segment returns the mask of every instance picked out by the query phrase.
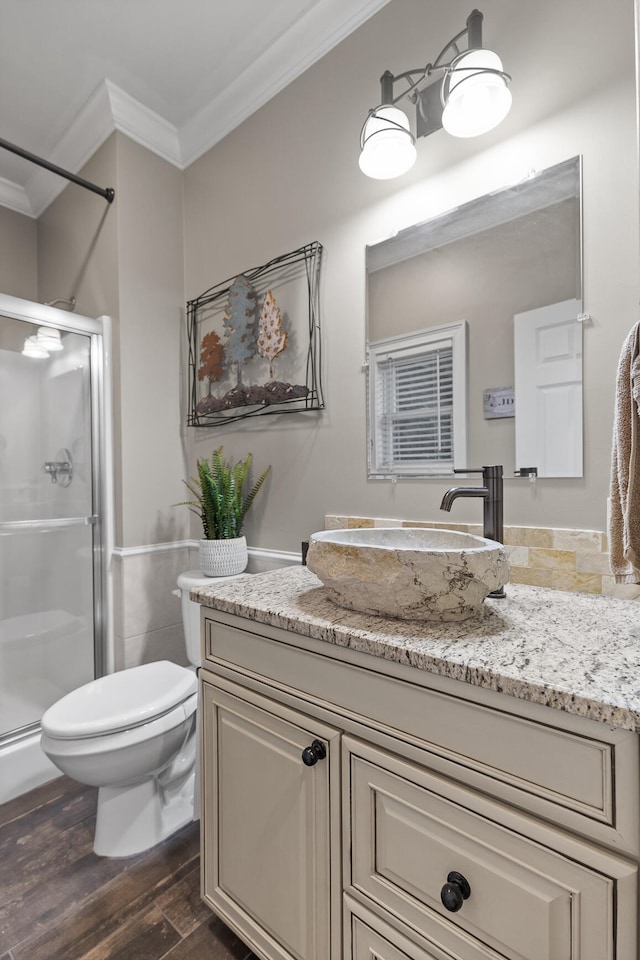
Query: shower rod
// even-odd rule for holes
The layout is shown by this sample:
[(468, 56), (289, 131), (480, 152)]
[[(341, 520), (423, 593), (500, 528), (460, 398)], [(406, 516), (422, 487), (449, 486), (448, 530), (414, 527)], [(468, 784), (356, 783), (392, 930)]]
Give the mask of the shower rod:
[(48, 170), (53, 173), (70, 181), (105, 198), (108, 203), (112, 203), (115, 196), (115, 192), (113, 188), (102, 188), (24, 149), (5, 140), (0, 138), (0, 148), (16, 154), (16, 155)]

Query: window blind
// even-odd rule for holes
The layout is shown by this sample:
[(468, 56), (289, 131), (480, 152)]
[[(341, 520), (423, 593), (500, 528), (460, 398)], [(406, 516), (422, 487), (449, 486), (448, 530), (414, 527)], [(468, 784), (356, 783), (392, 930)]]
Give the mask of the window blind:
[(372, 445), (370, 467), (373, 475), (425, 475), (452, 471), (455, 458), (455, 400), (458, 396), (458, 407), (463, 410), (464, 384), (456, 383), (456, 371), (464, 370), (464, 359), (456, 364), (456, 337), (447, 329), (447, 335), (434, 329), (421, 336), (400, 337), (370, 345), (370, 408)]
[(449, 346), (422, 353), (408, 359), (396, 359), (390, 356), (380, 362), (377, 418), (379, 433), (379, 451), (382, 465), (391, 470), (398, 464), (411, 464), (453, 462), (453, 349)]

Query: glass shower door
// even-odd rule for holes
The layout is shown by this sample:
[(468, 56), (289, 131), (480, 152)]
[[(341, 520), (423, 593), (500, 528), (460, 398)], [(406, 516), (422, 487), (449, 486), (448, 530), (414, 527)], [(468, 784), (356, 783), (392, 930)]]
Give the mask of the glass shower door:
[[(45, 709), (67, 692), (95, 677), (94, 631), (94, 497), (92, 475), (91, 336), (80, 333), (40, 328), (23, 320), (0, 316), (0, 744), (35, 730)], [(48, 338), (44, 351), (37, 345)]]

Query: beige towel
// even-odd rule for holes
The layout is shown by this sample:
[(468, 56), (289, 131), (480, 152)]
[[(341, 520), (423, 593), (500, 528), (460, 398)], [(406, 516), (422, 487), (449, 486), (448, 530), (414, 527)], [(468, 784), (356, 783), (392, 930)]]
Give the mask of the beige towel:
[(615, 412), (613, 435), (609, 527), (610, 566), (617, 583), (640, 583), (640, 321), (630, 332), (622, 348), (617, 372)]

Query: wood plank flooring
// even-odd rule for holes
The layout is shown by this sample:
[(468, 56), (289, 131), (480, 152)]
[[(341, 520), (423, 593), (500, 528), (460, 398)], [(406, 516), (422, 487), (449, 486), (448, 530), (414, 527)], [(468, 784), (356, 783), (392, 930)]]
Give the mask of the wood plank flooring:
[(199, 899), (199, 824), (191, 824), (149, 852), (120, 860), (97, 857), (92, 850), (97, 791), (62, 776), (0, 807), (0, 960), (201, 960), (255, 960), (249, 950)]

